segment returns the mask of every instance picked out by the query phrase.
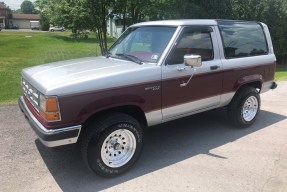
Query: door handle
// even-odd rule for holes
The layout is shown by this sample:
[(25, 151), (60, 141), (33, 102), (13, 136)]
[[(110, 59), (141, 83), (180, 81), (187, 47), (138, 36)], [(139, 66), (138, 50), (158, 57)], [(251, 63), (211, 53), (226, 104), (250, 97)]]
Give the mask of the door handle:
[(187, 86), (192, 78), (196, 71), (196, 68), (195, 67), (191, 68), (193, 69), (193, 72), (187, 82), (184, 82), (180, 84), (180, 87), (184, 87)]
[(210, 69), (211, 70), (216, 70), (221, 67), (217, 65), (213, 65), (215, 66), (211, 66)]
[(187, 69), (184, 67), (177, 67), (178, 72), (179, 71), (183, 71)]

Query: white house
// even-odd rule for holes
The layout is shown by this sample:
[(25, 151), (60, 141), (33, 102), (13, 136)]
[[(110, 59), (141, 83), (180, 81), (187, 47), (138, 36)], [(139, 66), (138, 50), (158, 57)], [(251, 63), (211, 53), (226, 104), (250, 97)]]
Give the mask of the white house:
[[(124, 15), (122, 14), (112, 14), (110, 10), (109, 19), (107, 22), (107, 31), (110, 36), (117, 38), (124, 32)], [(132, 21), (128, 14), (127, 13), (125, 20), (125, 29), (132, 24)]]
[(16, 25), (21, 29), (29, 29), (31, 28), (30, 23), (30, 21), (40, 21), (40, 16), (37, 14), (12, 14), (12, 16), (9, 20), (10, 27), (11, 26)]

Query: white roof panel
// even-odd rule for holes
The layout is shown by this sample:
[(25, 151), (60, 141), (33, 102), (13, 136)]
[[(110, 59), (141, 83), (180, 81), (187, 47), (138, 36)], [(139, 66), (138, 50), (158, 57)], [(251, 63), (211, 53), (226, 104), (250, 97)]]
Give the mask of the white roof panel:
[(217, 25), (217, 21), (216, 20), (204, 19), (184, 19), (180, 20), (169, 20), (151, 21), (139, 23), (132, 25), (132, 27), (145, 26), (174, 26), (191, 25)]

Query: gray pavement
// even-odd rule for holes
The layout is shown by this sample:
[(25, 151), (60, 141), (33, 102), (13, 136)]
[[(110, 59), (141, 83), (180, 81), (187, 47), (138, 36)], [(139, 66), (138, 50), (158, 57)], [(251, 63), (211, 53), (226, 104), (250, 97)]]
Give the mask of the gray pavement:
[(257, 192), (262, 191), (287, 192), (287, 82), (280, 82), (277, 89), (261, 95), (262, 101), (261, 111), (256, 123), (248, 129), (236, 129), (229, 125), (226, 119), (226, 111), (222, 109), (203, 113), (145, 130), (145, 145), (142, 156), (134, 167), (128, 173), (113, 179), (103, 179), (90, 172), (85, 166), (81, 159), (79, 151), (53, 152), (46, 149), (38, 140), (16, 105), (0, 106), (0, 192), (21, 191), (34, 192), (43, 191), (72, 191), (129, 191), (133, 192), (142, 191), (206, 191), (215, 192), (219, 191), (234, 192)]

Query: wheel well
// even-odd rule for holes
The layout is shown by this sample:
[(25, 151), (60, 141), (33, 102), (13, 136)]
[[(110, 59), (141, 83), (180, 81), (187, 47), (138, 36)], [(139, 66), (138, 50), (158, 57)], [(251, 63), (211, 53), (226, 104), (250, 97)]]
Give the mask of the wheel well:
[(98, 112), (92, 115), (86, 122), (87, 123), (88, 123), (103, 116), (110, 114), (108, 113), (113, 113), (115, 112), (127, 114), (131, 116), (136, 119), (139, 123), (145, 126), (147, 126), (147, 121), (144, 113), (141, 108), (140, 108), (136, 106), (130, 105), (126, 105), (128, 106), (122, 106), (108, 109), (101, 111)]
[(86, 121), (83, 125), (79, 138), (77, 143), (82, 143), (83, 136), (84, 136), (87, 130), (87, 126), (94, 121), (98, 119), (111, 113), (115, 113), (115, 112), (128, 114), (129, 115), (136, 119), (141, 125), (146, 126), (147, 126), (147, 121), (144, 113), (142, 109), (136, 106), (130, 105), (126, 105), (128, 106), (124, 106), (116, 107), (100, 111), (94, 114), (86, 120)]
[(257, 90), (260, 94), (260, 91), (262, 87), (262, 82), (258, 81), (254, 81), (256, 82), (251, 82), (241, 85), (237, 91), (237, 92), (241, 89), (245, 87), (252, 87), (256, 89), (257, 89)]
[(237, 89), (235, 94), (231, 100), (228, 104), (229, 106), (230, 104), (234, 99), (236, 96), (237, 95), (241, 92), (241, 90), (247, 87), (251, 87), (255, 88), (258, 92), (259, 93), (260, 93), (262, 86), (262, 82), (260, 81), (253, 81), (255, 82), (251, 82), (244, 84), (242, 84), (242, 85), (237, 88), (239, 89)]

